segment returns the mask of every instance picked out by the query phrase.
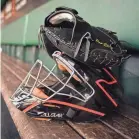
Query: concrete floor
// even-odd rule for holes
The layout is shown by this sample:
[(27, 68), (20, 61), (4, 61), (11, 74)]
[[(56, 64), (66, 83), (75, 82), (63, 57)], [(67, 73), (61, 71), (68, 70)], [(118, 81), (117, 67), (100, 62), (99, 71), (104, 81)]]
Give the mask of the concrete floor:
[(9, 112), (4, 100), (2, 96), (1, 97), (1, 139), (21, 139), (16, 128), (14, 123)]

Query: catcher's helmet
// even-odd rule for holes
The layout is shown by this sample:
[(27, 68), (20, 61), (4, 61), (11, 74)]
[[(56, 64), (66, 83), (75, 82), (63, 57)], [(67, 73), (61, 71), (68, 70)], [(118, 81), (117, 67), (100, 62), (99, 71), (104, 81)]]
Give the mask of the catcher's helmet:
[[(66, 119), (75, 121), (79, 122), (84, 121), (92, 121), (97, 118), (104, 116), (107, 112), (112, 110), (118, 106), (116, 98), (120, 96), (112, 89), (113, 85), (117, 85), (117, 80), (113, 76), (111, 72), (107, 69), (99, 70), (89, 69), (75, 63), (72, 59), (58, 51), (57, 51), (52, 54), (52, 56), (57, 63), (50, 69), (44, 65), (40, 60), (37, 60), (23, 81), (12, 96), (11, 100), (16, 107), (30, 116), (37, 119), (44, 120), (56, 119), (61, 120), (66, 120)], [(57, 72), (56, 67), (64, 73), (59, 76)], [(106, 89), (104, 85), (110, 85), (111, 83), (111, 87)]]

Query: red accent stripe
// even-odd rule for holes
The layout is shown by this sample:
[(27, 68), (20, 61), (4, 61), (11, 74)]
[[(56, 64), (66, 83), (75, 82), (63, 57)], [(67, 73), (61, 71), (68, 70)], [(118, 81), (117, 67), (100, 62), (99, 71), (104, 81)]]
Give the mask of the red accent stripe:
[(113, 80), (109, 82), (103, 79), (100, 79), (96, 81), (96, 83), (101, 89), (104, 93), (109, 99), (113, 104), (116, 108), (118, 105), (114, 100), (108, 93), (105, 89), (100, 83), (102, 83), (102, 82), (107, 84), (110, 85), (117, 83), (117, 81), (113, 76), (112, 74), (111, 76), (111, 74), (108, 70), (104, 68), (104, 70), (112, 79)]
[(31, 109), (38, 105), (38, 104), (39, 103), (35, 102), (23, 110), (24, 114), (25, 113)]
[(78, 105), (66, 102), (55, 100), (50, 100), (46, 101), (49, 103), (53, 103), (67, 106), (71, 107), (85, 111), (91, 113), (101, 116), (104, 116), (105, 114), (101, 112), (94, 110), (83, 107)]
[[(49, 100), (45, 102), (47, 103), (51, 103), (63, 105), (78, 109), (91, 113), (96, 114), (94, 115), (104, 116), (105, 114), (101, 112), (94, 110), (83, 107), (75, 104), (73, 104), (66, 102), (55, 100)], [(28, 111), (38, 105), (38, 103), (34, 102), (36, 103), (34, 103), (22, 111), (26, 113)]]

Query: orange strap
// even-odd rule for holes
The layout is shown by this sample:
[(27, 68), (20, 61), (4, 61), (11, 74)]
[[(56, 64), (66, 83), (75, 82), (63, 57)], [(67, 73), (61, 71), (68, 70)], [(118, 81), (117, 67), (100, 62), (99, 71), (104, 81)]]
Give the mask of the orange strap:
[(33, 92), (32, 93), (33, 95), (41, 99), (47, 99), (48, 97), (42, 90), (38, 88), (34, 88)]
[[(78, 109), (91, 113), (102, 116), (106, 115), (105, 114), (101, 112), (94, 110), (83, 107), (78, 105), (62, 101), (54, 100), (49, 100), (45, 102), (48, 103), (52, 103), (62, 105), (67, 106)], [(31, 93), (37, 97), (42, 98), (43, 98), (47, 99), (48, 97), (43, 91), (37, 88), (34, 88), (33, 92)], [(25, 113), (36, 106), (40, 104), (36, 103), (38, 102), (34, 102), (34, 103), (23, 110), (24, 113), (25, 111)], [(46, 105), (48, 104), (43, 104)]]
[[(62, 71), (66, 71), (70, 73), (71, 74), (72, 73), (71, 69), (70, 69), (64, 64), (60, 61), (57, 60), (58, 66), (58, 68)], [(77, 77), (78, 76), (74, 74), (73, 77), (75, 80), (81, 82), (81, 80)]]
[(84, 107), (74, 104), (62, 101), (54, 100), (50, 100), (46, 101), (49, 103), (53, 103), (62, 105), (67, 106), (81, 110), (91, 113), (102, 116), (106, 115), (105, 114), (101, 112), (95, 110), (89, 109), (85, 107)]
[(43, 104), (44, 106), (49, 107), (55, 107), (59, 108), (61, 107), (56, 105), (50, 104)]
[[(38, 88), (34, 88), (34, 89), (32, 93), (33, 95), (41, 99), (47, 99), (48, 97), (49, 96), (45, 95), (43, 91)], [(25, 111), (25, 113), (39, 104), (37, 102), (36, 103), (35, 101), (34, 103), (23, 110), (24, 113)]]
[(35, 102), (23, 110), (24, 114), (25, 113), (31, 109), (37, 106), (38, 104), (39, 103)]
[[(45, 102), (48, 103), (52, 103), (62, 105), (67, 106), (81, 110), (91, 113), (102, 116), (106, 115), (105, 114), (101, 112), (94, 110), (83, 107), (78, 105), (66, 102), (62, 101), (54, 100), (49, 100)], [(49, 97), (43, 93), (40, 89), (36, 88), (33, 90), (33, 94), (34, 94), (38, 97), (46, 96), (44, 97), (47, 98)], [(24, 113), (25, 111), (25, 113), (36, 106), (39, 105), (37, 102), (34, 102), (34, 103), (23, 110)], [(48, 104), (43, 104), (46, 105)]]
[(46, 118), (32, 118), (34, 119), (46, 121), (50, 121), (52, 119)]

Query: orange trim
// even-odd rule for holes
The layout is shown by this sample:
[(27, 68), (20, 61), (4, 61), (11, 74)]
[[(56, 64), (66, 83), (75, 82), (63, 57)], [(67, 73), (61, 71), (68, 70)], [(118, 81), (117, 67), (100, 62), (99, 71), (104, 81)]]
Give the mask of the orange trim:
[(117, 82), (117, 81), (113, 76), (107, 69), (103, 68), (106, 73), (113, 79), (113, 81)]
[(33, 119), (41, 120), (46, 121), (50, 121), (52, 119), (46, 118), (34, 118), (33, 116)]
[(38, 105), (38, 104), (39, 103), (35, 102), (23, 110), (24, 114), (25, 113), (31, 109)]
[(48, 97), (42, 90), (38, 88), (34, 88), (32, 94), (37, 97), (43, 99), (47, 99)]
[(102, 83), (102, 82), (107, 84), (110, 85), (117, 83), (117, 81), (111, 74), (108, 70), (104, 68), (104, 70), (112, 79), (113, 80), (109, 82), (103, 79), (100, 79), (96, 81), (96, 83), (101, 89), (109, 99), (113, 104), (116, 108), (118, 105), (114, 100), (108, 93), (105, 89), (100, 83)]
[[(91, 113), (101, 116), (104, 116), (105, 114), (101, 112), (94, 110), (83, 107), (75, 104), (73, 104), (66, 102), (55, 100), (49, 100), (45, 102), (47, 103), (51, 103), (63, 105), (78, 109)], [(35, 102), (34, 104), (33, 102), (33, 104), (29, 106), (25, 109), (22, 111), (25, 113), (31, 109), (38, 105), (39, 104)]]
[(64, 69), (64, 66), (58, 62), (58, 68), (62, 71), (67, 71), (65, 67)]
[[(63, 71), (68, 71), (71, 75), (72, 72), (68, 67), (61, 62), (62, 61), (57, 60), (58, 66), (59, 69)], [(81, 80), (77, 77), (78, 76), (74, 74), (73, 77), (75, 80), (81, 82)]]
[[(48, 100), (47, 103), (51, 103), (58, 104), (62, 105), (67, 106), (78, 109), (91, 113), (101, 116), (104, 116), (105, 114), (101, 112), (94, 110), (83, 107), (75, 104), (73, 104), (66, 102), (55, 100)], [(30, 105), (30, 106), (23, 110), (23, 112), (26, 112), (38, 105), (38, 103), (37, 103)]]
[[(33, 92), (32, 93), (33, 95), (39, 98), (42, 98), (45, 99), (43, 98), (47, 99), (49, 97), (45, 94), (44, 93), (44, 92), (38, 88), (34, 88)], [(39, 103), (35, 102), (23, 110), (24, 114), (25, 113), (31, 109), (38, 105), (38, 104)]]
[[(54, 100), (48, 100), (45, 102), (43, 103), (51, 103), (63, 105), (78, 109), (91, 113), (102, 116), (106, 115), (105, 114), (101, 112), (94, 110), (83, 107), (78, 105), (66, 102), (62, 101)], [(37, 102), (34, 102), (34, 103), (23, 110), (24, 114), (25, 113), (36, 106), (39, 105)], [(41, 93), (43, 92), (39, 89), (37, 88), (34, 89), (36, 90), (32, 92), (36, 93), (34, 94), (37, 95), (35, 94), (40, 95), (38, 93), (42, 92)], [(49, 98), (47, 97), (49, 96), (45, 95), (46, 98)], [(48, 104), (44, 104), (42, 105), (46, 105)]]
[(51, 103), (53, 103), (62, 105), (67, 106), (78, 109), (91, 113), (102, 116), (106, 115), (105, 114), (101, 112), (96, 111), (96, 110), (89, 109), (78, 105), (66, 102), (55, 100), (49, 100), (46, 102)]
[(54, 107), (61, 108), (59, 106), (50, 104), (44, 104), (42, 105), (50, 107)]

